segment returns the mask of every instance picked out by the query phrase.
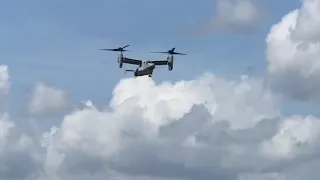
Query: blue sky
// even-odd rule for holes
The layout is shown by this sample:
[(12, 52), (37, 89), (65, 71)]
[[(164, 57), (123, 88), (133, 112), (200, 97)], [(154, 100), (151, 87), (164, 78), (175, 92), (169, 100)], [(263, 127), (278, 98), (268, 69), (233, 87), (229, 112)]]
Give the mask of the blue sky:
[[(255, 74), (263, 77), (266, 66), (265, 55), (265, 38), (270, 30), (271, 25), (278, 22), (283, 15), (300, 6), (299, 0), (293, 0), (289, 3), (272, 0), (260, 2), (266, 10), (267, 16), (260, 21), (256, 32), (248, 35), (230, 34), (215, 34), (203, 36), (194, 36), (181, 33), (185, 29), (200, 24), (212, 18), (215, 12), (215, 1), (199, 1), (185, 0), (171, 1), (167, 0), (161, 1), (150, 1), (144, 0), (136, 1), (128, 0), (106, 1), (98, 0), (94, 1), (72, 0), (67, 1), (57, 0), (53, 2), (34, 0), (30, 1), (0, 1), (0, 36), (1, 40), (0, 45), (1, 51), (0, 56), (2, 63), (9, 66), (13, 92), (13, 101), (19, 101), (27, 96), (35, 82), (43, 80), (57, 87), (68, 91), (75, 102), (86, 99), (90, 99), (99, 104), (106, 104), (110, 98), (113, 88), (124, 75), (124, 71), (117, 68), (115, 53), (97, 51), (98, 48), (110, 48), (130, 44), (131, 56), (137, 58), (149, 58), (158, 59), (165, 58), (165, 56), (148, 53), (152, 51), (162, 51), (175, 47), (181, 52), (189, 54), (186, 56), (176, 56), (174, 71), (168, 72), (166, 67), (156, 69), (155, 76), (155, 81), (189, 79), (206, 72), (211, 72), (227, 78), (236, 78), (245, 71), (245, 66), (249, 64), (255, 68)], [(299, 110), (302, 114), (311, 112), (313, 106), (300, 110), (301, 105), (289, 104), (283, 108), (285, 113), (290, 113)]]

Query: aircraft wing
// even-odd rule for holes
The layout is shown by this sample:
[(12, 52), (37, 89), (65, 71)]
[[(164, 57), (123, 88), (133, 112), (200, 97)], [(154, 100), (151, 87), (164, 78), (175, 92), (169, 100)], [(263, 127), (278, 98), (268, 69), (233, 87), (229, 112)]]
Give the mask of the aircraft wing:
[(124, 57), (123, 59), (123, 63), (132, 64), (141, 66), (142, 62), (141, 60), (133, 59)]
[(161, 60), (159, 61), (149, 61), (149, 62), (154, 64), (157, 65), (167, 65), (168, 63), (168, 61), (166, 60)]

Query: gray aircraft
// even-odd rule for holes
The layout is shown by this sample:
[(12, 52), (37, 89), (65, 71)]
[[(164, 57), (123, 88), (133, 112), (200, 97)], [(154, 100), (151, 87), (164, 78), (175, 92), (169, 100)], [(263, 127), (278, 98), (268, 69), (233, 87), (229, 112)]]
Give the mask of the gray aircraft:
[(153, 72), (155, 68), (155, 66), (160, 65), (167, 65), (169, 71), (172, 71), (173, 67), (173, 63), (174, 57), (173, 55), (186, 55), (186, 54), (174, 52), (175, 48), (173, 48), (170, 50), (163, 52), (151, 52), (154, 53), (163, 53), (168, 54), (167, 59), (165, 60), (159, 60), (153, 61), (147, 60), (149, 61), (144, 61), (136, 59), (129, 58), (124, 56), (123, 53), (125, 51), (129, 51), (124, 49), (130, 45), (125, 45), (127, 46), (117, 48), (115, 49), (99, 49), (101, 50), (114, 51), (119, 52), (118, 54), (117, 61), (119, 65), (119, 68), (122, 68), (123, 64), (124, 63), (136, 65), (140, 66), (134, 70), (125, 70), (125, 73), (129, 71), (134, 73), (134, 77), (147, 75), (150, 77), (152, 77)]

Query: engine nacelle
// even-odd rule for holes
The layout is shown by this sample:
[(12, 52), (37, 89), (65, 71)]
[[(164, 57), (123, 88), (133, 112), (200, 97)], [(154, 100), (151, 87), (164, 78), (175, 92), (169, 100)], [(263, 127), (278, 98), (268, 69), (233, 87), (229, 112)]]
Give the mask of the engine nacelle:
[(168, 61), (168, 70), (171, 71), (172, 71), (173, 67), (173, 56), (171, 55), (169, 55), (167, 59)]
[(168, 62), (168, 70), (171, 71), (172, 71), (173, 67), (173, 63)]
[(120, 52), (118, 56), (119, 69), (120, 68), (122, 68), (123, 64), (123, 54)]

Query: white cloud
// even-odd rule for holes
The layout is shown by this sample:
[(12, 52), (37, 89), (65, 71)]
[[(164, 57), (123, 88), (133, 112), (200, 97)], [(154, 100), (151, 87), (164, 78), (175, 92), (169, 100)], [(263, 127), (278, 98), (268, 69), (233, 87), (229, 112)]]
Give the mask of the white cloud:
[(293, 11), (284, 16), (281, 21), (273, 26), (266, 40), (267, 44), (267, 55), (269, 79), (274, 88), (295, 99), (302, 100), (320, 101), (320, 84), (317, 83), (320, 76), (320, 26), (319, 22), (320, 10), (320, 0), (302, 0), (303, 4), (301, 8)]
[(296, 27), (291, 31), (294, 40), (301, 41), (311, 42), (316, 43), (320, 41), (320, 33), (319, 35), (320, 29), (320, 19), (318, 18), (320, 14), (319, 9), (320, 11), (320, 1), (318, 0), (302, 0), (303, 4), (298, 13), (298, 15), (296, 18)]
[(49, 86), (44, 83), (40, 82), (39, 84), (38, 82), (34, 88), (33, 93), (28, 109), (30, 114), (37, 115), (50, 115), (54, 114), (63, 110), (67, 107), (68, 103), (67, 94), (63, 91)]
[(216, 12), (217, 10), (216, 16), (208, 23), (202, 26), (192, 30), (189, 30), (193, 33), (198, 33), (202, 34), (203, 33), (224, 32), (228, 32), (244, 34), (253, 32), (256, 28), (260, 20), (263, 16), (263, 9), (256, 3), (252, 0), (217, 0), (217, 7)]
[(5, 65), (0, 65), (0, 102), (0, 111), (3, 111), (7, 104), (8, 96), (7, 96), (9, 92), (10, 88), (9, 76), (8, 67)]
[(8, 114), (3, 114), (1, 118), (0, 119), (0, 152), (1, 152), (6, 143), (6, 139), (10, 131), (14, 126), (14, 122), (13, 124), (12, 122), (8, 120)]
[[(24, 129), (20, 129), (10, 118), (10, 114), (4, 110), (6, 109), (0, 109), (0, 180), (7, 179), (25, 179), (28, 177), (38, 173), (37, 171), (41, 162), (38, 161), (38, 155), (37, 157), (39, 147), (30, 136), (24, 133)], [(0, 106), (3, 107), (7, 102), (2, 100), (6, 99), (10, 89), (10, 84), (9, 80), (8, 67), (3, 64), (0, 68), (0, 91), (1, 97), (0, 102)]]
[(0, 92), (2, 95), (6, 95), (9, 91), (10, 87), (9, 78), (8, 67), (4, 65), (1, 65), (0, 68)]
[[(111, 106), (121, 111), (123, 105), (119, 107), (118, 106), (125, 102), (124, 99), (128, 100), (127, 104), (132, 105), (136, 103), (144, 108), (149, 109), (148, 114), (143, 114), (148, 118), (153, 119), (157, 124), (161, 124), (161, 119), (180, 118), (194, 105), (205, 103), (211, 114), (215, 114), (218, 119), (229, 120), (237, 118), (237, 121), (230, 122), (233, 128), (238, 128), (247, 127), (253, 125), (262, 118), (269, 118), (278, 115), (278, 111), (275, 107), (277, 101), (267, 89), (264, 89), (263, 85), (260, 80), (248, 79), (244, 79), (239, 82), (233, 81), (228, 81), (215, 76), (211, 74), (208, 74), (198, 79), (190, 81), (182, 81), (175, 84), (167, 82), (157, 86), (153, 81), (146, 81), (145, 79), (141, 78), (135, 81), (129, 79), (123, 80), (115, 89), (114, 96), (111, 102)], [(260, 99), (259, 103), (255, 100), (258, 98)], [(129, 91), (123, 91), (126, 89), (132, 89)], [(242, 106), (243, 104), (247, 104), (247, 106)], [(134, 89), (130, 88), (134, 86)], [(127, 111), (127, 108), (123, 108)]]
[(301, 155), (307, 154), (316, 154), (318, 150), (319, 142), (318, 138), (320, 137), (320, 120), (312, 116), (303, 117), (299, 116), (294, 116), (284, 120), (284, 121), (279, 124), (278, 132), (271, 140), (266, 142), (263, 146), (266, 154), (277, 157), (292, 159)]
[[(113, 109), (100, 111), (92, 105), (77, 110), (65, 117), (58, 131), (48, 139), (51, 143), (48, 147), (48, 155), (54, 151), (59, 160), (54, 169), (57, 177), (80, 178), (69, 173), (71, 172), (82, 173), (83, 177), (99, 179), (103, 174), (107, 177), (117, 179), (141, 178), (148, 179), (212, 179), (249, 180), (254, 178), (265, 179), (283, 179), (291, 177), (290, 171), (303, 162), (310, 162), (309, 157), (316, 156), (320, 129), (319, 119), (312, 117), (281, 117), (278, 111), (276, 98), (264, 87), (262, 81), (250, 78), (233, 82), (207, 74), (193, 81), (183, 81), (172, 84), (168, 82), (157, 85), (149, 78), (142, 78), (125, 79), (120, 82), (113, 92), (113, 98), (110, 105)], [(89, 176), (90, 172), (96, 175)]]
[(103, 178), (119, 180), (135, 179), (149, 180), (200, 179), (204, 180), (211, 179), (244, 180), (259, 179), (257, 180), (316, 179), (320, 176), (317, 170), (311, 172), (303, 166), (308, 166), (312, 169), (317, 169), (320, 162), (318, 156), (320, 128), (319, 119), (312, 116), (304, 117), (300, 116), (282, 117), (279, 111), (277, 98), (265, 87), (263, 80), (246, 77), (236, 81), (230, 81), (210, 74), (206, 74), (194, 80), (173, 83), (167, 82), (157, 84), (147, 77), (132, 78), (124, 79), (115, 87), (110, 105), (103, 110), (97, 109), (91, 101), (86, 101), (84, 106), (78, 108), (66, 115), (60, 125), (53, 126), (49, 132), (44, 133), (42, 137), (37, 137), (26, 134), (24, 129), (13, 123), (7, 115), (0, 119), (0, 179), (26, 179), (45, 180), (75, 179), (79, 180), (90, 179), (97, 180)]

